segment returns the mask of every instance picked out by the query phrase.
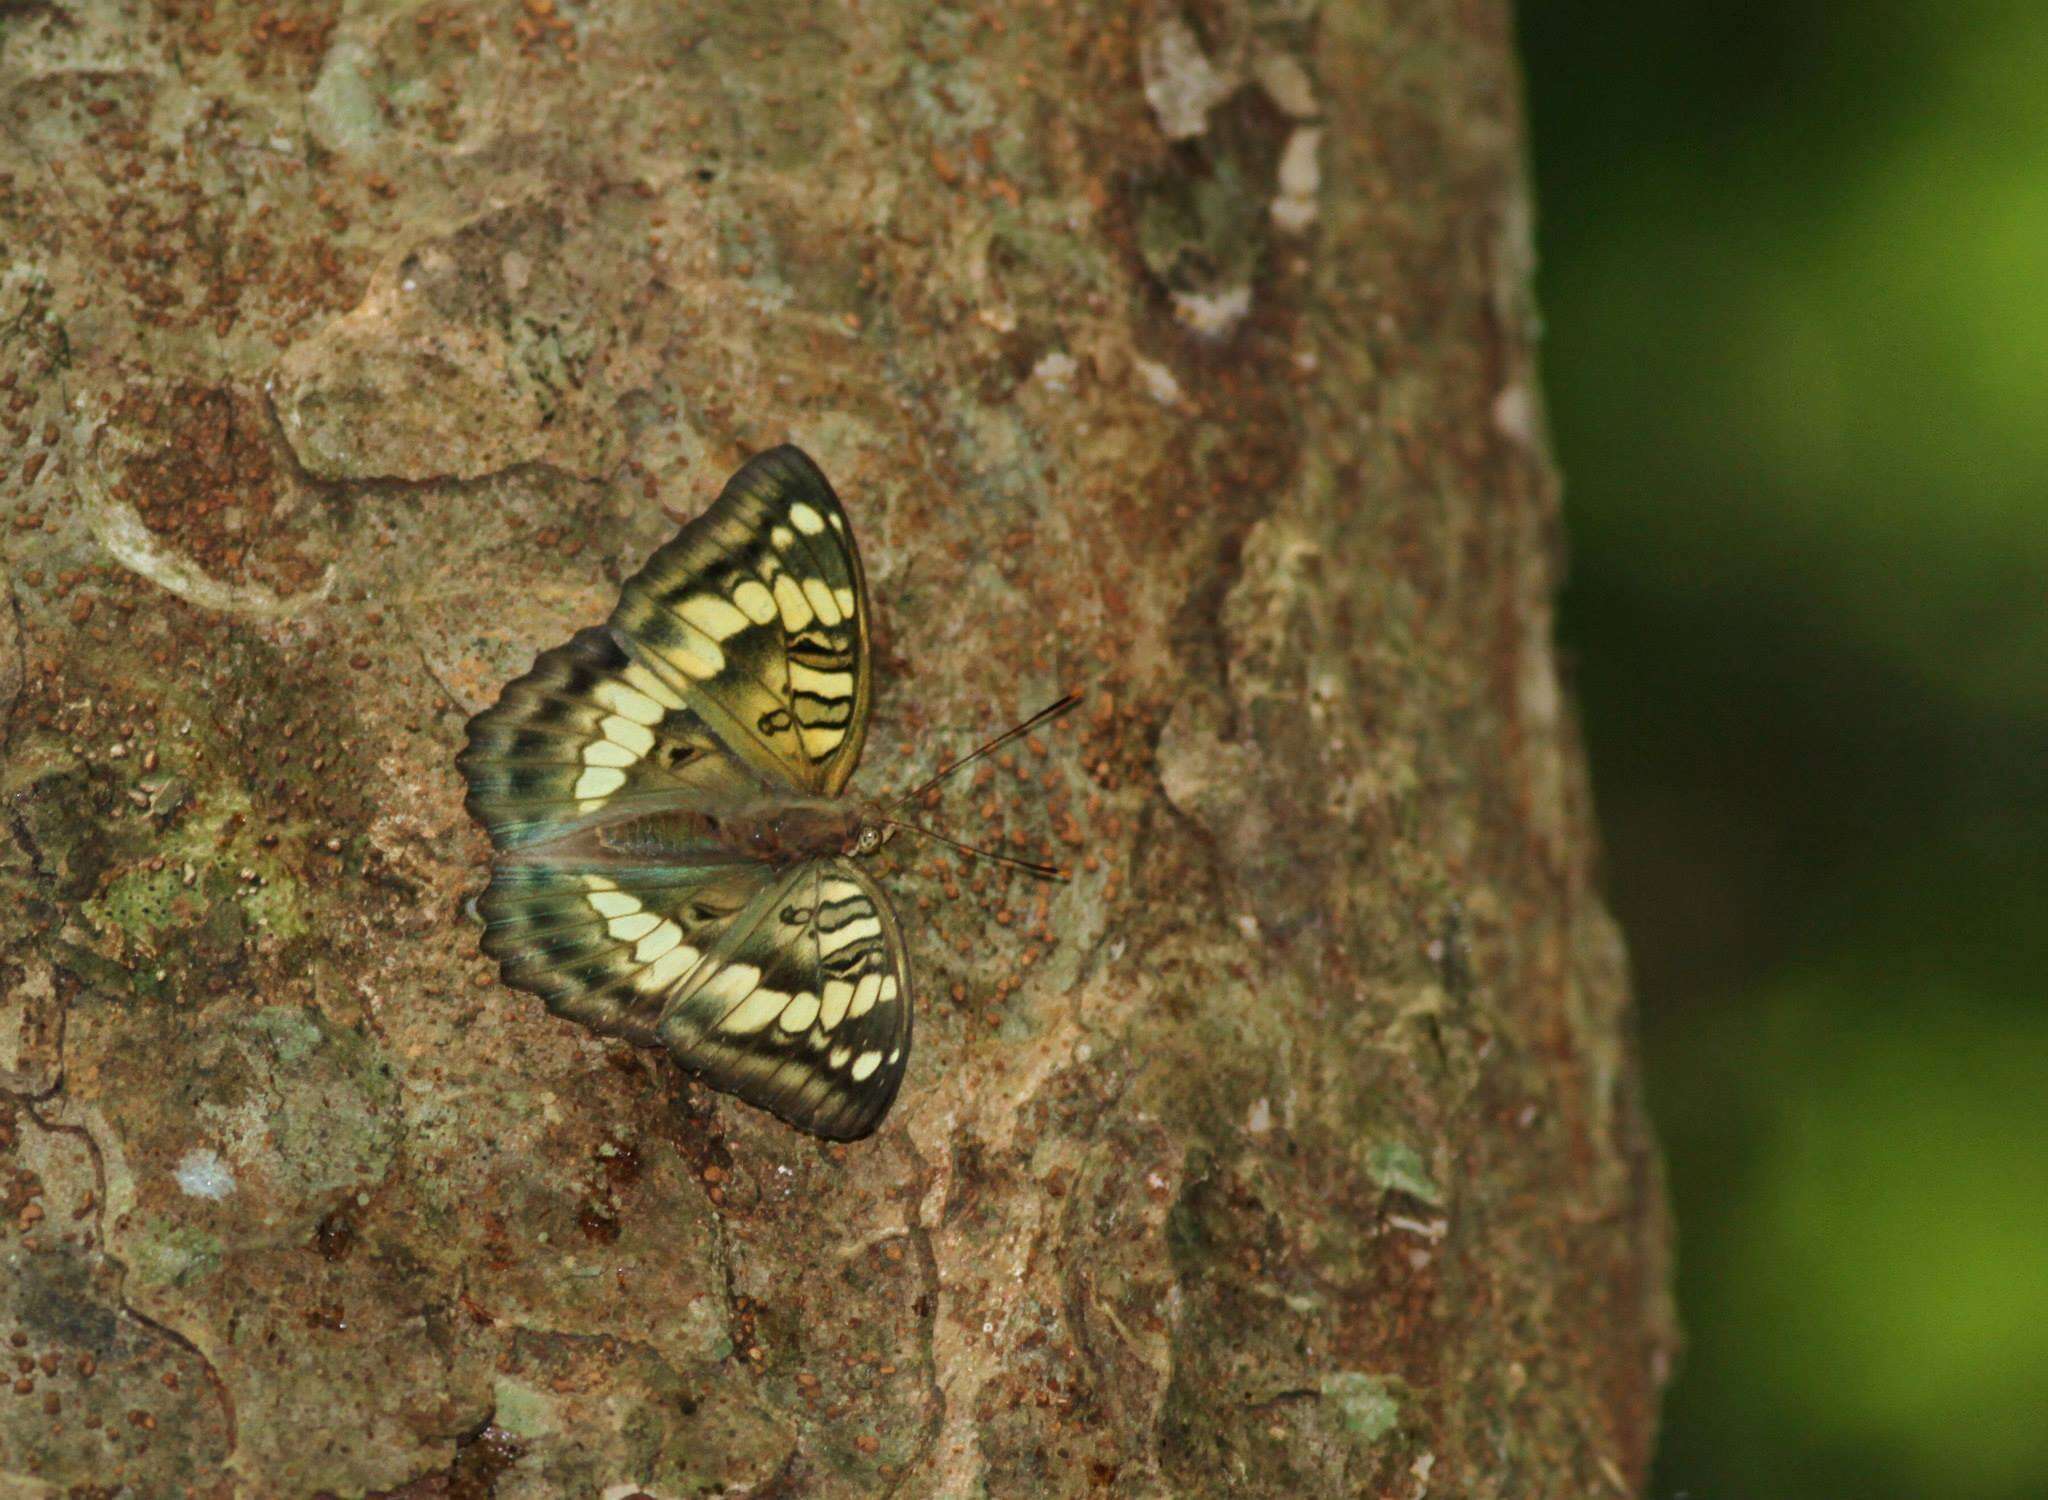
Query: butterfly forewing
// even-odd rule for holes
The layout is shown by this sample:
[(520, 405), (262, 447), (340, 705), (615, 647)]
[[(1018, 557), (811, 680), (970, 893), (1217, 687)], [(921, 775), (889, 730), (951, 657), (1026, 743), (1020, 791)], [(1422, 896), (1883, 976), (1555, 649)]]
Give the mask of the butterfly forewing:
[(752, 459), (733, 477), (712, 507), (658, 551), (624, 587), (610, 626), (629, 655), (693, 703), (740, 758), (795, 790), (836, 795), (850, 776), (865, 736), (870, 695), (866, 585), (842, 506), (822, 474), (802, 452), (786, 445)]
[(507, 979), (583, 1025), (667, 1048), (689, 1072), (812, 1133), (843, 1140), (869, 1134), (890, 1107), (905, 1072), (912, 1028), (909, 970), (899, 925), (883, 893), (845, 858), (804, 859), (781, 867), (737, 853), (718, 838), (720, 822), (740, 812), (757, 818), (763, 797), (839, 794), (864, 742), (871, 696), (866, 585), (844, 512), (824, 477), (803, 453), (786, 446), (749, 461), (704, 514), (688, 524), (625, 584), (609, 623), (546, 653), (474, 722), (460, 764), (470, 783), (469, 805), (500, 851), (482, 903), (486, 947)]
[(608, 629), (593, 627), (538, 657), (529, 672), (506, 687), (496, 705), (473, 719), (459, 765), (469, 780), (468, 806), (502, 851), (560, 839), (580, 822), (680, 805), (727, 806), (761, 790), (761, 776), (728, 754), (701, 714), (665, 681), (629, 657)]

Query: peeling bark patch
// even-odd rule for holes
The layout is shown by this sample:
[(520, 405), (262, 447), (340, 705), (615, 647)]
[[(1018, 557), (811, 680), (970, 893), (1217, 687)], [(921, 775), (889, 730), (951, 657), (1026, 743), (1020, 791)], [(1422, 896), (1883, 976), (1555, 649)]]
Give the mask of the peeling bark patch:
[(1190, 330), (1204, 337), (1220, 340), (1228, 336), (1251, 310), (1251, 291), (1249, 287), (1233, 287), (1214, 292), (1175, 292), (1172, 297), (1176, 315)]
[(1300, 234), (1316, 213), (1318, 130), (1290, 125), (1260, 94), (1247, 92), (1217, 112), (1214, 126), (1201, 143), (1176, 149), (1166, 165), (1139, 188), (1136, 225), (1138, 251), (1147, 269), (1167, 291), (1178, 322), (1204, 339), (1220, 341), (1232, 335), (1253, 309), (1256, 289), (1265, 285), (1271, 230)]
[(1301, 127), (1291, 134), (1281, 155), (1278, 170), (1278, 193), (1272, 201), (1270, 210), (1274, 225), (1285, 233), (1300, 234), (1314, 224), (1319, 211), (1320, 172), (1318, 156), (1322, 133), (1319, 128)]
[(1206, 131), (1209, 111), (1236, 90), (1238, 80), (1214, 66), (1191, 25), (1177, 14), (1157, 22), (1145, 36), (1140, 52), (1144, 91), (1161, 128), (1169, 140), (1186, 140)]

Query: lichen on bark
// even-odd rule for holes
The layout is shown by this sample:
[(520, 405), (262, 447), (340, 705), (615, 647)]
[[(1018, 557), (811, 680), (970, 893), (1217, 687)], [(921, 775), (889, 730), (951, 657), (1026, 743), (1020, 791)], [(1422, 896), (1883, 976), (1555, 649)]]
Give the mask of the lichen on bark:
[[(1526, 219), (1506, 0), (1053, 8), (432, 3), (271, 9), (62, 0), (0, 15), (0, 473), (7, 592), (0, 599), (0, 1136), (10, 1403), (0, 1407), (0, 1465), (22, 1494), (1587, 1495), (1640, 1484), (1670, 1334), (1656, 1165), (1634, 1091), (1622, 949), (1596, 898), (1583, 772), (1549, 644), (1558, 515), (1533, 392)], [(747, 451), (800, 441), (846, 497), (878, 603), (879, 699), (861, 786), (894, 786), (1072, 684), (1083, 710), (948, 796), (948, 827), (1074, 864), (1060, 888), (911, 851), (884, 874), (908, 918), (923, 1000), (908, 1086), (875, 1139), (829, 1148), (686, 1083), (667, 1061), (582, 1032), (497, 984), (465, 909), (485, 863), (452, 760), (466, 719), (539, 649), (602, 617), (620, 581)]]

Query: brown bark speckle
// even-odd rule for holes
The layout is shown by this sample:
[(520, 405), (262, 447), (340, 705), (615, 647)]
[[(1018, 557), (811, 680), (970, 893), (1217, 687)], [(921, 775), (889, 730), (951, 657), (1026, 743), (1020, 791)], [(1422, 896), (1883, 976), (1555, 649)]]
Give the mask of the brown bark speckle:
[[(982, 10), (906, 5), (136, 6), (97, 0), (14, 10), (0, 39), (0, 477), (9, 596), (0, 600), (0, 1053), (5, 1332), (33, 1390), (0, 1411), (9, 1474), (62, 1491), (234, 1494), (1573, 1494), (1627, 1491), (1643, 1474), (1668, 1329), (1657, 1170), (1633, 1087), (1621, 945), (1594, 894), (1583, 772), (1548, 644), (1557, 526), (1529, 349), (1526, 239), (1506, 5), (1447, 0)], [(1083, 711), (940, 798), (930, 814), (963, 835), (1076, 867), (1057, 889), (913, 851), (888, 876), (911, 923), (923, 1001), (909, 1086), (876, 1139), (823, 1148), (495, 985), (464, 912), (484, 861), (452, 763), (464, 720), (539, 649), (603, 615), (620, 581), (747, 451), (800, 440), (845, 495), (877, 596), (881, 691), (862, 786), (904, 785), (950, 749), (1075, 685)]]

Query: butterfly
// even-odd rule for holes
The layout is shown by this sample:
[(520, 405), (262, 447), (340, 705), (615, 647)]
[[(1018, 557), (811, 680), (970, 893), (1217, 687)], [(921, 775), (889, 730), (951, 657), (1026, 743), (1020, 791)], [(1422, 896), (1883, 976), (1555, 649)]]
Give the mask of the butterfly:
[[(471, 723), (458, 763), (468, 783), (467, 805), (495, 848), (490, 884), (480, 899), (484, 946), (508, 984), (539, 995), (551, 1010), (597, 1031), (668, 1050), (691, 1075), (817, 1136), (850, 1141), (873, 1132), (891, 1106), (905, 1074), (912, 1036), (912, 979), (900, 917), (857, 861), (906, 828), (971, 853), (984, 853), (893, 817), (894, 810), (970, 761), (1073, 705), (1071, 694), (888, 805), (844, 794), (867, 735), (874, 692), (868, 586), (844, 509), (822, 472), (800, 449), (786, 444), (746, 461), (709, 509), (683, 525), (625, 584), (609, 620), (544, 653)], [(992, 854), (1036, 874), (1058, 876), (1051, 868)]]

